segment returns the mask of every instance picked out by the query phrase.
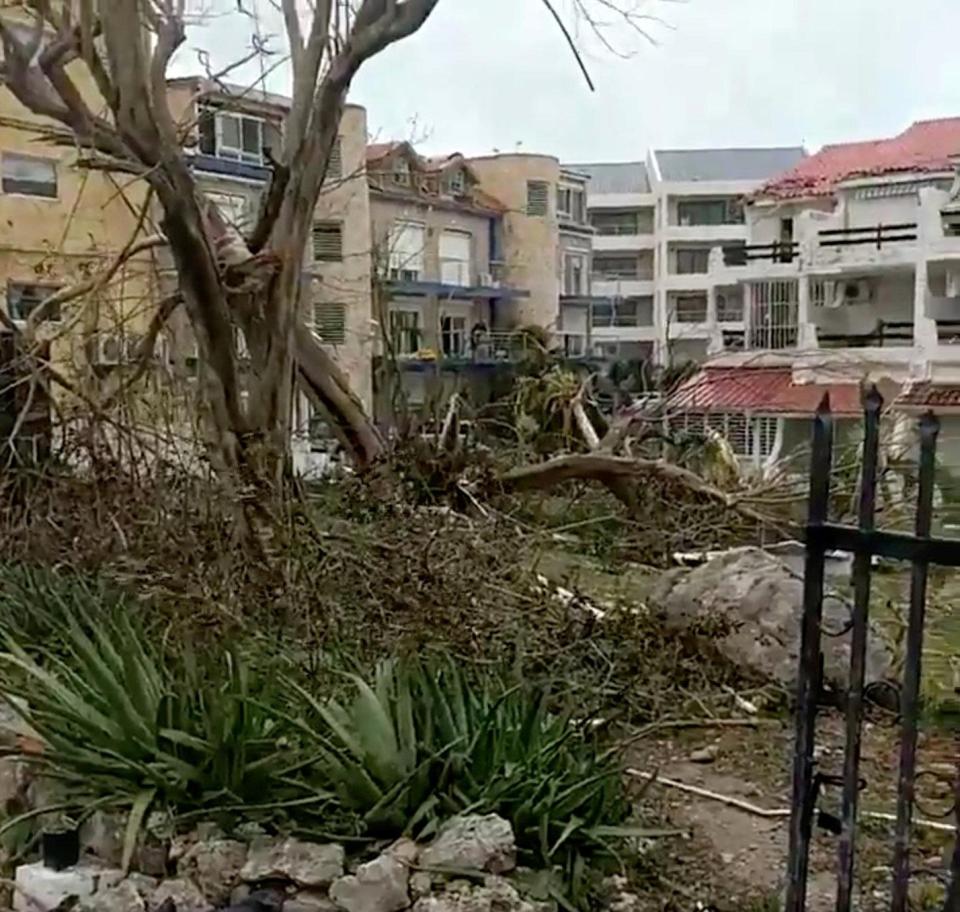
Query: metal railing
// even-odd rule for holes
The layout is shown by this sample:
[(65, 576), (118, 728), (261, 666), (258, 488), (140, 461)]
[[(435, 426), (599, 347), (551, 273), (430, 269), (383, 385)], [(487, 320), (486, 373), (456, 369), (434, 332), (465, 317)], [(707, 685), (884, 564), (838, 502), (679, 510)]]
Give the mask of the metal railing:
[(914, 325), (912, 321), (887, 321), (879, 320), (875, 330), (867, 333), (817, 333), (818, 344), (822, 347), (829, 348), (884, 347), (908, 346), (912, 345), (914, 340)]
[[(881, 685), (899, 711), (894, 721), (900, 726), (898, 782), (892, 864), (892, 912), (906, 912), (913, 869), (911, 862), (918, 773), (917, 750), (921, 711), (921, 665), (924, 642), (929, 564), (960, 568), (960, 541), (931, 536), (939, 423), (930, 411), (921, 418), (914, 535), (875, 529), (882, 397), (874, 386), (865, 397), (856, 527), (829, 521), (834, 430), (828, 394), (824, 398), (814, 420), (811, 459), (799, 668), (796, 696), (796, 726), (785, 912), (805, 912), (811, 841), (815, 821), (839, 835), (836, 912), (849, 912), (853, 906), (860, 794), (873, 786), (861, 777), (861, 738), (872, 685), (865, 685), (873, 557), (912, 562), (912, 570), (901, 680)], [(853, 602), (847, 629), (849, 636), (849, 669), (844, 711), (846, 734), (842, 768), (831, 774), (820, 769), (816, 758), (817, 720), (824, 696), (823, 638), (832, 634), (824, 629), (825, 558), (828, 551), (844, 551), (853, 555)], [(960, 910), (960, 748), (954, 753), (955, 783), (950, 783), (953, 805), (944, 817), (956, 826), (943, 912)], [(824, 788), (841, 789), (839, 818), (817, 808)]]
[(917, 238), (917, 223), (912, 223), (879, 224), (875, 226), (833, 229), (823, 229), (818, 232), (820, 245), (826, 247), (835, 247), (873, 245), (879, 250), (885, 245), (907, 242), (915, 242)]
[(654, 234), (654, 229), (652, 224), (648, 225), (639, 224), (631, 225), (614, 225), (598, 226), (594, 224), (593, 226), (598, 236), (649, 236)]
[(793, 241), (780, 241), (767, 244), (741, 245), (726, 245), (722, 246), (724, 265), (728, 267), (745, 266), (754, 261), (765, 261), (787, 263), (792, 263), (799, 255), (799, 242)]

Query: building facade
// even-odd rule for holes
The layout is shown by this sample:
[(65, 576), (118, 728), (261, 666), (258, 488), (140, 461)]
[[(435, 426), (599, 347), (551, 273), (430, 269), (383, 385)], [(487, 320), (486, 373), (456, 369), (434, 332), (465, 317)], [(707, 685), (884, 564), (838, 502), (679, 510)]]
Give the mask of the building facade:
[(876, 382), (897, 419), (888, 454), (892, 457), (912, 439), (908, 427), (919, 413), (933, 406), (942, 420), (940, 457), (944, 464), (960, 467), (960, 225), (957, 220), (960, 185), (956, 168), (960, 153), (960, 117), (917, 123), (890, 139), (828, 146), (758, 188), (746, 202), (746, 244), (717, 245), (710, 251), (709, 296), (718, 301), (731, 294), (743, 305), (742, 325), (712, 342), (708, 366), (678, 391), (668, 405), (689, 424), (746, 423), (739, 452), (758, 465), (774, 463), (802, 449), (809, 435), (809, 419), (824, 393), (829, 393), (834, 413), (852, 423), (860, 417), (862, 385)]
[(595, 352), (610, 360), (646, 360), (665, 365), (694, 361), (701, 362), (720, 345), (724, 334), (740, 331), (743, 307), (734, 290), (713, 292), (710, 253), (715, 246), (745, 242), (748, 234), (742, 202), (744, 195), (755, 191), (764, 181), (802, 160), (805, 153), (800, 147), (762, 149), (652, 150), (644, 162), (579, 164), (568, 167), (588, 175), (588, 218), (594, 230), (591, 338)]

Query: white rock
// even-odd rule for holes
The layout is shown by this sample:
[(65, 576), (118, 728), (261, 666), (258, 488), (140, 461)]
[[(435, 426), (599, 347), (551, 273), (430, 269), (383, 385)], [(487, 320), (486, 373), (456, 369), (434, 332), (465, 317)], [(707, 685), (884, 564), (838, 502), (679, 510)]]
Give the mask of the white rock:
[(172, 900), (177, 912), (211, 912), (213, 907), (200, 890), (192, 881), (184, 878), (163, 880), (150, 897), (149, 905), (152, 910), (156, 910), (168, 899)]
[(146, 904), (135, 883), (128, 881), (123, 881), (106, 889), (99, 889), (93, 896), (81, 901), (77, 912), (146, 912)]
[(97, 870), (91, 866), (79, 865), (60, 871), (55, 871), (44, 866), (41, 861), (32, 864), (19, 866), (15, 873), (15, 882), (14, 909), (18, 912), (49, 912), (70, 896), (85, 899), (95, 892), (97, 880)]
[(188, 877), (194, 881), (208, 900), (215, 906), (223, 905), (229, 900), (231, 892), (240, 880), (240, 873), (247, 860), (247, 846), (241, 842), (222, 838), (196, 843), (189, 848), (178, 861), (177, 872), (182, 877)]
[(321, 844), (305, 843), (293, 838), (282, 840), (258, 840), (251, 845), (247, 860), (240, 873), (241, 879), (249, 883), (273, 879), (284, 879), (292, 881), (302, 887), (325, 887), (343, 874), (345, 855), (343, 847), (335, 844)]
[(424, 868), (456, 867), (483, 870), (498, 874), (508, 872), (516, 866), (516, 846), (513, 832), (509, 822), (494, 814), (484, 816), (472, 815), (451, 818), (443, 828), (435, 841), (421, 852), (420, 863)]
[(385, 853), (373, 861), (360, 865), (355, 875), (348, 875), (335, 880), (330, 889), (330, 896), (337, 905), (348, 912), (399, 912), (410, 905), (408, 889), (410, 872), (409, 865), (393, 854)]

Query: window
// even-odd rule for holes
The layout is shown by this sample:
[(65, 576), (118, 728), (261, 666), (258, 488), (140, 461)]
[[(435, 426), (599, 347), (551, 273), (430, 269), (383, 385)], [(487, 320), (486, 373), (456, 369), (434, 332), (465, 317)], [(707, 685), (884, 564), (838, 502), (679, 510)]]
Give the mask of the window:
[(394, 183), (405, 186), (410, 186), (410, 165), (406, 158), (399, 156), (394, 162), (392, 175)]
[(567, 187), (559, 187), (557, 194), (557, 209), (558, 217), (580, 224), (585, 223), (585, 195), (582, 189)]
[(424, 268), (425, 227), (422, 223), (403, 221), (397, 221), (390, 232), (389, 243), (389, 274), (391, 279), (403, 281), (419, 281)]
[(737, 224), (744, 223), (744, 213), (742, 204), (736, 197), (726, 199), (700, 200), (682, 200), (677, 203), (678, 225), (685, 226)]
[(709, 272), (709, 258), (710, 252), (709, 248), (676, 248), (676, 264), (675, 269), (677, 274), (702, 274)]
[(531, 180), (527, 182), (527, 192), (526, 215), (536, 217), (546, 217), (549, 213), (549, 183), (545, 181), (535, 181)]
[(767, 457), (771, 455), (775, 447), (778, 424), (778, 419), (769, 417), (756, 418), (759, 453), (760, 457)]
[(674, 311), (677, 321), (683, 323), (701, 323), (706, 321), (707, 315), (707, 299), (705, 293), (695, 295), (677, 295), (674, 301)]
[(342, 152), (342, 142), (341, 137), (337, 136), (334, 141), (330, 154), (327, 166), (327, 170), (325, 179), (330, 180), (340, 179), (343, 173)]
[(590, 218), (591, 223), (599, 235), (645, 235), (653, 233), (654, 225), (653, 212), (649, 209), (636, 210), (610, 211), (603, 210), (591, 212)]
[(338, 221), (323, 221), (314, 223), (313, 230), (313, 252), (315, 261), (324, 262), (341, 262), (343, 258), (343, 223)]
[(735, 289), (729, 291), (725, 291), (717, 293), (717, 321), (722, 322), (739, 322), (743, 321), (744, 308), (742, 290)]
[(210, 106), (200, 106), (198, 119), (199, 139), (199, 150), (202, 154), (262, 166), (264, 159), (264, 147), (276, 148), (280, 141), (280, 131), (277, 125), (256, 116), (226, 111)]
[(439, 239), (440, 277), (442, 283), (464, 287), (468, 287), (471, 283), (471, 259), (472, 235), (467, 232), (448, 230), (443, 230)]
[(446, 188), (449, 193), (456, 196), (463, 195), (465, 191), (465, 176), (463, 170), (457, 169), (450, 174), (446, 181)]
[(591, 310), (591, 316), (592, 326), (600, 328), (648, 326), (653, 325), (653, 298), (649, 296), (640, 296), (614, 299), (607, 301), (594, 301)]
[(449, 357), (460, 357), (464, 355), (466, 348), (467, 331), (466, 326), (466, 318), (462, 316), (454, 316), (444, 315), (441, 321), (441, 344), (443, 355)]
[[(7, 289), (7, 311), (10, 318), (15, 321), (26, 321), (31, 313), (50, 296), (59, 289), (55, 286), (26, 283), (8, 282)], [(45, 314), (44, 321), (58, 321), (62, 318), (59, 305), (54, 305), (50, 311)]]
[(313, 306), (313, 329), (326, 345), (341, 345), (345, 343), (346, 331), (346, 305), (342, 303), (328, 302), (315, 302)]
[(594, 256), (594, 271), (596, 275), (604, 279), (636, 279), (638, 275), (638, 260), (636, 256), (598, 256)]
[(587, 293), (586, 282), (586, 254), (566, 254), (564, 260), (563, 294), (568, 295), (583, 295)]
[(56, 161), (48, 159), (6, 152), (2, 153), (2, 191), (6, 193), (52, 198), (56, 198), (58, 194)]
[(390, 330), (393, 347), (397, 355), (414, 355), (419, 351), (420, 345), (419, 312), (407, 310), (395, 310), (390, 312)]

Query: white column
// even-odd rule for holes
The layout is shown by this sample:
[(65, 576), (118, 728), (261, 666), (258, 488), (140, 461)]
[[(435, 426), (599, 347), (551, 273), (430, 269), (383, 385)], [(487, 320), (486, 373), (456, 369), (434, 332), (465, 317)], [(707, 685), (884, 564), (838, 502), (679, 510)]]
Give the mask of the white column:
[(801, 274), (798, 279), (798, 348), (802, 350), (816, 349), (817, 345), (816, 328), (812, 320), (811, 307), (811, 279), (809, 275)]
[(750, 349), (750, 333), (752, 321), (753, 301), (753, 284), (749, 281), (742, 282), (743, 292), (743, 312), (744, 334), (744, 349)]
[(707, 347), (707, 355), (723, 353), (723, 338), (718, 324), (717, 301), (717, 285), (710, 285), (707, 290), (707, 298), (706, 319), (709, 333)]
[(914, 328), (914, 338), (913, 342), (915, 355), (918, 361), (926, 361), (933, 355), (938, 343), (936, 324), (927, 314), (928, 285), (927, 264), (925, 258), (921, 255), (917, 261), (915, 273), (914, 304), (913, 314)]

